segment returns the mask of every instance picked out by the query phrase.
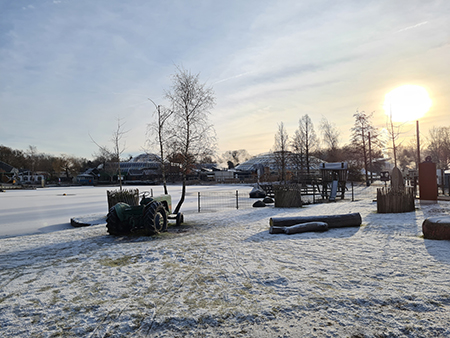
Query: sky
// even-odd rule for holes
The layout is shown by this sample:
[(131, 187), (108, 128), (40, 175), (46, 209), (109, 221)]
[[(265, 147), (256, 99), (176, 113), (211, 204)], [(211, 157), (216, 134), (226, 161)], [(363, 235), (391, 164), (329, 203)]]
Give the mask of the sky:
[[(56, 155), (65, 154), (91, 159), (98, 149), (92, 138), (100, 145), (112, 146), (110, 140), (120, 118), (124, 125), (125, 154), (136, 155), (143, 152), (148, 138), (147, 125), (154, 120), (154, 107), (149, 98), (158, 104), (169, 106), (165, 94), (172, 86), (171, 76), (181, 67), (200, 76), (200, 81), (213, 88), (217, 101), (209, 117), (217, 135), (218, 155), (229, 150), (246, 149), (252, 156), (272, 150), (278, 126), (282, 121), (288, 134), (293, 137), (300, 117), (308, 113), (318, 134), (321, 119), (325, 118), (339, 129), (341, 146), (348, 143), (355, 111), (374, 112), (372, 122), (378, 129), (385, 128), (387, 120), (383, 107), (385, 95), (392, 90), (405, 84), (423, 86), (432, 100), (431, 109), (419, 120), (421, 139), (425, 140), (431, 127), (450, 126), (450, 61), (450, 1), (395, 0), (359, 1), (354, 0), (254, 1), (200, 1), (38, 0), (0, 0), (0, 144), (16, 149), (26, 150), (31, 144), (40, 152)], [(416, 122), (402, 125), (400, 138), (413, 137)]]

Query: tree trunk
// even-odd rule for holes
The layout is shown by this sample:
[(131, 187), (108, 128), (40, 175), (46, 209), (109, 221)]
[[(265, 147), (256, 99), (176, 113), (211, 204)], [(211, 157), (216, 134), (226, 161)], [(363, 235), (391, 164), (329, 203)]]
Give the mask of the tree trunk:
[(270, 218), (269, 222), (271, 227), (278, 227), (282, 226), (287, 227), (303, 223), (314, 222), (323, 222), (327, 223), (329, 228), (335, 228), (356, 226), (360, 226), (362, 222), (361, 215), (358, 213), (352, 213), (348, 214), (333, 215), (313, 216), (308, 216), (288, 217)]
[(291, 234), (307, 232), (311, 232), (324, 231), (328, 230), (328, 224), (323, 222), (309, 222), (307, 223), (298, 224), (296, 225), (287, 227), (273, 226), (270, 227), (269, 232), (271, 234), (281, 234), (279, 233)]
[(183, 177), (182, 192), (180, 199), (173, 213), (176, 214), (180, 211), (182, 204), (184, 203), (186, 191), (186, 175), (187, 174), (183, 173)]

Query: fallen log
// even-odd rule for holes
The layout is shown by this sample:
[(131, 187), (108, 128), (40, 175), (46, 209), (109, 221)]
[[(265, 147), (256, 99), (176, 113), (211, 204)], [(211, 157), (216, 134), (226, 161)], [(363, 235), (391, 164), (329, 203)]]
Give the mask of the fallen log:
[(351, 213), (347, 214), (330, 215), (316, 216), (302, 216), (288, 217), (270, 218), (269, 222), (271, 227), (290, 227), (299, 224), (313, 222), (323, 222), (328, 224), (328, 228), (335, 228), (356, 226), (360, 226), (362, 222), (361, 215), (358, 213)]
[(304, 223), (298, 224), (291, 226), (286, 227), (282, 226), (271, 226), (269, 229), (269, 233), (272, 234), (291, 234), (307, 232), (320, 232), (328, 230), (328, 224), (323, 222), (307, 222), (309, 223)]
[(285, 233), (288, 234), (293, 234), (307, 232), (320, 232), (328, 230), (328, 224), (324, 222), (310, 222), (306, 223), (303, 223), (288, 227), (285, 227)]
[(269, 233), (272, 234), (278, 234), (285, 233), (285, 231), (286, 227), (275, 226), (271, 226), (269, 229)]

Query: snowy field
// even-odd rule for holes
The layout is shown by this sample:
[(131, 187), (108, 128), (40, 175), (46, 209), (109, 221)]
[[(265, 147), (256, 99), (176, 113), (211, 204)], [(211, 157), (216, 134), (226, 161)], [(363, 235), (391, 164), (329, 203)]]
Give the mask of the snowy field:
[[(0, 337), (321, 337), (450, 337), (450, 241), (423, 240), (421, 226), (424, 218), (450, 213), (450, 202), (417, 203), (415, 212), (400, 214), (376, 214), (376, 204), (371, 199), (314, 205), (294, 209), (260, 208), (230, 209), (212, 213), (196, 213), (196, 192), (200, 190), (250, 191), (252, 187), (238, 186), (188, 187), (188, 199), (184, 209), (186, 225), (155, 237), (115, 237), (107, 235), (105, 223), (82, 228), (72, 228), (68, 223), (71, 217), (93, 214), (106, 214), (106, 188), (49, 188), (32, 191), (8, 191), (0, 195)], [(289, 235), (269, 235), (269, 217), (337, 214), (360, 212), (363, 222), (362, 227), (333, 229), (323, 233), (308, 233)], [(170, 187), (176, 203), (178, 187)]]

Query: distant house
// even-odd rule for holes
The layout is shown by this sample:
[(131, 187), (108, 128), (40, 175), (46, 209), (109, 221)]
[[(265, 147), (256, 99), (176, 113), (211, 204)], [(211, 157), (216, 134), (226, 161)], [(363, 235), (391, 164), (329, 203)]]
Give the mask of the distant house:
[(14, 183), (15, 179), (17, 179), (18, 173), (19, 175), (19, 170), (8, 164), (4, 162), (0, 161), (0, 183)]
[(36, 172), (27, 171), (23, 171), (18, 174), (19, 183), (23, 183), (40, 184), (41, 182), (46, 180), (51, 175), (47, 172), (42, 171)]
[[(279, 152), (271, 152), (267, 153), (264, 153), (254, 157), (245, 162), (240, 164), (235, 167), (236, 173), (235, 175), (242, 181), (250, 180), (259, 177), (264, 180), (272, 181), (277, 179), (281, 170), (280, 163), (280, 157)], [(301, 162), (299, 155), (288, 151), (287, 150), (286, 155), (285, 169), (289, 177), (298, 180), (303, 176), (305, 176), (307, 171), (305, 158)], [(312, 156), (309, 157), (310, 167), (308, 176), (319, 176), (319, 168), (322, 161)]]
[(76, 183), (83, 185), (93, 185), (97, 183), (98, 182), (99, 174), (99, 170), (96, 168), (88, 168), (84, 173), (77, 175), (76, 179)]
[(125, 178), (126, 181), (156, 181), (160, 179), (161, 175), (161, 162), (160, 157), (154, 154), (141, 154), (125, 162), (120, 162), (120, 167), (121, 173)]

